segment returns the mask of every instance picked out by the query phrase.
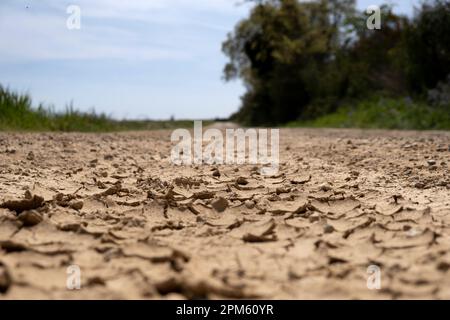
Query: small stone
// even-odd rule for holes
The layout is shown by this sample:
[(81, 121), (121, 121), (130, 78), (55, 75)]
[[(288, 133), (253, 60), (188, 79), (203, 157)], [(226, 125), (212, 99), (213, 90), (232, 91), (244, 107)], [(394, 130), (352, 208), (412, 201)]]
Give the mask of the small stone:
[(276, 194), (279, 195), (284, 193), (288, 193), (290, 192), (290, 188), (282, 187), (277, 187), (276, 190)]
[(332, 188), (329, 184), (325, 183), (324, 183), (320, 185), (319, 188), (320, 190), (324, 191), (328, 191), (332, 190)]
[(31, 161), (35, 159), (35, 156), (33, 152), (31, 151), (30, 151), (27, 156), (27, 160)]
[(98, 159), (94, 159), (89, 162), (89, 167), (93, 167), (92, 168), (96, 167), (96, 166), (98, 163)]
[(0, 293), (4, 294), (5, 293), (7, 292), (10, 287), (12, 282), (11, 277), (6, 267), (0, 262)]
[(429, 166), (433, 166), (436, 165), (436, 161), (431, 159), (427, 161), (427, 162)]
[(421, 182), (417, 182), (414, 186), (416, 187), (414, 188), (423, 189), (425, 186), (425, 184)]
[(211, 204), (214, 209), (219, 212), (222, 212), (226, 210), (228, 206), (228, 202), (225, 198), (221, 197), (220, 197), (216, 199), (215, 199)]
[(313, 212), (310, 216), (309, 214), (308, 220), (312, 223), (319, 221), (321, 217), (320, 215), (321, 214), (317, 212)]
[(193, 198), (196, 199), (206, 200), (207, 199), (212, 199), (214, 197), (215, 193), (211, 191), (206, 190), (202, 190), (204, 191), (201, 191), (194, 193)]
[(33, 196), (30, 190), (26, 190), (24, 194), (24, 198), (28, 200), (32, 199)]
[(246, 200), (245, 202), (245, 206), (249, 209), (252, 209), (256, 206), (255, 205), (254, 201), (250, 200)]
[(214, 177), (220, 177), (221, 175), (219, 170), (217, 169), (215, 169), (212, 174)]
[(324, 227), (324, 233), (328, 234), (333, 232), (335, 231), (334, 227), (328, 224), (327, 223)]
[(104, 160), (110, 161), (113, 160), (114, 157), (110, 154), (108, 154), (104, 156)]
[(83, 201), (75, 201), (71, 202), (69, 206), (73, 209), (78, 211), (82, 209), (84, 205)]
[(247, 185), (248, 183), (247, 179), (244, 177), (239, 177), (236, 179), (236, 183), (240, 185)]
[(20, 214), (19, 213), (18, 220), (20, 220), (23, 224), (25, 226), (33, 226), (38, 224), (43, 221), (43, 218), (41, 214), (33, 210), (29, 210), (31, 211), (25, 211)]
[(438, 262), (437, 268), (439, 271), (446, 272), (450, 269), (450, 264), (447, 262), (443, 261), (439, 263)]

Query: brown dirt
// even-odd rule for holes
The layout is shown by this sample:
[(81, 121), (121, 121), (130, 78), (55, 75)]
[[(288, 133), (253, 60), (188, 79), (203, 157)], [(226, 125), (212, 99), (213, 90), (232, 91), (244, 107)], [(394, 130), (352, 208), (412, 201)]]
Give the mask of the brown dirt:
[[(173, 167), (169, 160), (171, 146), (168, 131), (96, 135), (92, 134), (0, 134), (0, 298), (70, 298), (90, 299), (131, 298), (269, 298), (297, 299), (322, 298), (383, 298), (450, 298), (450, 133), (341, 130), (281, 130), (281, 169), (277, 177), (260, 177), (253, 166), (223, 166)], [(366, 286), (368, 265), (378, 265), (381, 269), (381, 290), (369, 290)], [(66, 290), (67, 268), (77, 264), (81, 271), (81, 290)]]

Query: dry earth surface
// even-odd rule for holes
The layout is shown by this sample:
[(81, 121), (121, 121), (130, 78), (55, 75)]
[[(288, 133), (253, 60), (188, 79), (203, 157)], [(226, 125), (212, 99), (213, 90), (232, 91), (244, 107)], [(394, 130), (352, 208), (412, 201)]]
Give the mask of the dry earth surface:
[[(50, 134), (0, 133), (0, 298), (63, 299), (110, 299), (255, 298), (308, 299), (312, 298), (365, 299), (450, 298), (450, 132), (420, 132), (287, 129), (280, 134), (281, 167), (278, 176), (262, 177), (254, 165), (174, 167), (169, 160), (171, 147), (169, 131), (107, 134)], [(67, 267), (75, 264), (81, 269), (81, 290), (67, 290)], [(381, 271), (381, 290), (368, 290), (368, 265), (378, 265)]]

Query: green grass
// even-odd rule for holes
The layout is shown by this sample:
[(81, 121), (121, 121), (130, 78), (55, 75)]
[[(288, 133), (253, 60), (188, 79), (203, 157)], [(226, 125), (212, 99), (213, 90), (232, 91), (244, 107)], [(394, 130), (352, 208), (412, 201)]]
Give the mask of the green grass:
[[(192, 128), (193, 120), (160, 121), (148, 120), (126, 120), (120, 121), (112, 119), (106, 115), (93, 112), (86, 113), (75, 110), (71, 105), (63, 112), (57, 112), (40, 104), (37, 108), (33, 108), (31, 97), (27, 94), (20, 94), (9, 90), (0, 85), (0, 131), (44, 131), (83, 132), (108, 132), (117, 131)], [(314, 120), (306, 121), (299, 120), (289, 123), (286, 127), (349, 128), (381, 128), (385, 129), (450, 130), (450, 106), (444, 107), (433, 107), (421, 102), (408, 102), (404, 99), (382, 98), (365, 100), (350, 106), (343, 106), (337, 112), (320, 117)], [(205, 121), (203, 125), (208, 125), (212, 121)]]
[[(126, 120), (120, 121), (112, 119), (104, 114), (98, 114), (93, 111), (89, 113), (77, 111), (71, 106), (67, 107), (65, 112), (57, 112), (40, 104), (37, 108), (33, 108), (31, 97), (27, 94), (20, 94), (12, 91), (0, 85), (0, 131), (39, 131), (90, 132), (105, 132), (135, 130), (171, 129), (180, 128), (189, 128), (193, 127), (193, 121), (189, 120), (164, 121), (144, 120), (140, 121), (136, 120)], [(211, 122), (205, 121), (205, 126)]]
[(424, 130), (450, 130), (450, 106), (444, 107), (435, 107), (419, 102), (409, 102), (404, 99), (381, 98), (360, 102), (353, 106), (342, 106), (337, 112), (323, 116), (311, 121), (295, 121), (286, 125), (289, 127), (346, 128), (399, 129)]

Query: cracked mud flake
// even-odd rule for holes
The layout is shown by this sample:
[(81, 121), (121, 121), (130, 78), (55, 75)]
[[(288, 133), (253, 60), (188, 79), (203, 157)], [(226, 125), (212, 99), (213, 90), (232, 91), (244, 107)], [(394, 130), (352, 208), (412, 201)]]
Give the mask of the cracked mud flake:
[[(37, 268), (33, 266), (21, 266), (13, 271), (13, 277), (18, 285), (25, 286), (30, 286), (47, 291), (58, 290), (67, 290), (66, 284), (67, 278), (66, 267), (46, 268)], [(29, 271), (34, 270), (34, 273)]]
[(299, 198), (292, 201), (276, 202), (270, 204), (268, 209), (266, 210), (274, 214), (295, 213), (300, 213), (305, 211), (308, 204), (308, 200), (305, 198)]
[(328, 224), (332, 226), (336, 231), (344, 233), (345, 238), (346, 237), (355, 230), (359, 228), (363, 228), (368, 227), (371, 223), (375, 221), (376, 220), (370, 217), (360, 217), (358, 218), (348, 219), (332, 220), (328, 220)]
[(23, 251), (19, 252), (12, 252), (6, 255), (1, 260), (7, 265), (13, 270), (14, 270), (23, 266), (35, 267), (44, 269), (47, 268), (57, 268), (67, 264), (70, 262), (70, 255), (67, 254), (51, 255), (44, 254), (31, 251)]
[(29, 192), (26, 192), (24, 197), (23, 199), (15, 200), (7, 200), (0, 204), (0, 208), (5, 208), (14, 211), (18, 214), (22, 213), (24, 211), (29, 210), (36, 209), (40, 207), (44, 204), (44, 198), (38, 195), (34, 195)]
[(188, 261), (189, 257), (187, 254), (175, 249), (170, 248), (165, 246), (160, 246), (138, 242), (129, 245), (122, 249), (124, 256), (129, 257), (135, 257), (148, 260), (152, 262), (160, 263), (165, 262), (172, 262), (177, 259), (184, 261)]
[(245, 242), (262, 242), (275, 241), (278, 239), (276, 234), (275, 229), (277, 225), (273, 218), (269, 218), (262, 221), (244, 224), (239, 228), (237, 233), (241, 235), (242, 240)]
[(191, 192), (193, 191), (181, 187), (175, 186), (173, 189), (174, 194), (182, 196), (186, 199), (189, 199), (193, 197), (194, 196), (194, 192)]
[(352, 198), (346, 198), (348, 199), (339, 200), (323, 201), (315, 200), (311, 201), (311, 206), (316, 210), (323, 213), (327, 214), (336, 215), (340, 216), (361, 206), (361, 204), (359, 201)]
[(216, 227), (220, 227), (225, 228), (231, 230), (239, 227), (246, 222), (246, 221), (251, 222), (251, 220), (239, 217), (231, 214), (226, 214), (228, 215), (222, 215), (214, 217), (206, 217), (201, 219), (204, 220), (207, 225)]
[(286, 225), (299, 229), (307, 229), (311, 228), (314, 224), (314, 222), (311, 222), (311, 220), (304, 218), (303, 218), (297, 217), (299, 218), (291, 219), (285, 221)]
[(368, 241), (366, 242), (362, 242), (356, 245), (350, 243), (334, 248), (330, 248), (326, 251), (329, 258), (336, 261), (349, 262), (362, 265), (369, 265), (373, 261), (377, 261), (377, 259), (383, 252), (381, 248), (378, 248), (372, 243)]
[(301, 184), (301, 185), (306, 183), (310, 181), (311, 181), (312, 176), (310, 175), (305, 175), (301, 176), (295, 177), (290, 180), (292, 184)]
[(45, 221), (31, 228), (21, 228), (10, 240), (17, 245), (33, 251), (50, 254), (55, 254), (59, 252), (72, 252), (85, 249), (91, 244), (94, 243), (94, 239), (87, 235), (77, 235), (74, 240), (74, 233), (61, 231), (59, 230), (53, 225)]
[(421, 232), (414, 229), (412, 229), (408, 232), (404, 232), (403, 234), (397, 235), (387, 241), (382, 241), (378, 246), (385, 249), (402, 249), (420, 246), (428, 246), (432, 245), (435, 241), (438, 235), (434, 232), (428, 229)]
[(120, 274), (110, 279), (105, 280), (104, 284), (107, 289), (114, 292), (120, 296), (125, 297), (122, 292), (126, 292), (127, 299), (133, 299), (148, 298), (156, 294), (156, 290), (148, 283), (146, 278), (141, 273), (136, 271), (134, 271)]
[(403, 206), (401, 204), (393, 203), (384, 203), (380, 204), (377, 204), (376, 209), (377, 212), (383, 215), (390, 216), (391, 216), (399, 212), (403, 209)]
[(230, 286), (217, 279), (211, 278), (205, 279), (195, 275), (190, 277), (184, 276), (179, 276), (172, 278), (157, 285), (158, 291), (166, 295), (172, 292), (179, 292), (190, 299), (201, 299), (219, 297), (224, 297), (238, 299), (245, 299), (258, 298), (257, 294), (250, 292), (247, 293), (244, 288)]
[(400, 211), (395, 214), (394, 217), (395, 221), (399, 222), (406, 221), (413, 221), (420, 222), (422, 218), (426, 218), (428, 217), (431, 223), (431, 221), (430, 208), (428, 208), (421, 210), (417, 210), (408, 208)]

